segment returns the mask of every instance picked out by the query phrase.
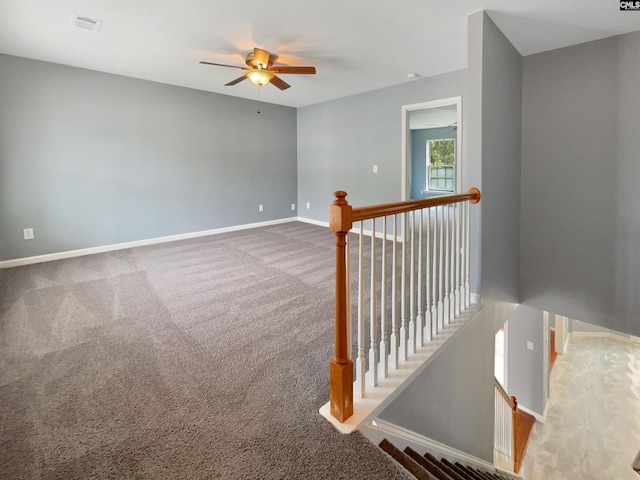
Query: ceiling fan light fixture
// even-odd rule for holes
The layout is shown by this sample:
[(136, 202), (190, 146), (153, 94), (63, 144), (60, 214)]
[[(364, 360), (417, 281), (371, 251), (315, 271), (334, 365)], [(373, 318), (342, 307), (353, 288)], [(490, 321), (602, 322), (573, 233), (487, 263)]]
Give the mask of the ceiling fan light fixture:
[(269, 83), (273, 77), (274, 73), (268, 70), (262, 69), (250, 69), (246, 75), (255, 86), (261, 87)]

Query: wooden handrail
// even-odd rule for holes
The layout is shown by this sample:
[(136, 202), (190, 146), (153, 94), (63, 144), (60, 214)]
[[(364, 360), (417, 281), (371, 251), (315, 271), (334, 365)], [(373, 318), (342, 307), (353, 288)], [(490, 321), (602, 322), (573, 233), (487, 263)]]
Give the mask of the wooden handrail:
[(510, 397), (506, 391), (504, 389), (498, 380), (494, 377), (494, 384), (496, 388), (500, 394), (504, 399), (512, 410), (516, 410), (517, 408), (517, 402), (516, 398), (512, 396)]
[[(352, 222), (354, 222), (421, 209), (438, 206), (453, 204), (468, 200), (473, 204), (480, 202), (481, 193), (477, 188), (473, 187), (465, 194), (457, 194), (440, 196), (417, 200), (413, 200), (369, 206), (353, 208), (351, 218)], [(336, 196), (340, 192), (336, 192)]]
[(468, 201), (474, 204), (480, 201), (480, 191), (476, 188), (471, 188), (468, 193), (442, 196), (419, 200), (415, 200), (354, 208), (348, 204), (345, 191), (336, 191), (334, 201), (329, 210), (329, 227), (335, 233), (336, 255), (335, 318), (335, 337), (334, 356), (330, 362), (330, 414), (343, 424), (353, 414), (353, 363), (349, 353), (349, 345), (351, 341), (348, 334), (350, 321), (348, 305), (350, 301), (348, 297), (347, 258), (347, 236), (355, 222), (422, 209)]

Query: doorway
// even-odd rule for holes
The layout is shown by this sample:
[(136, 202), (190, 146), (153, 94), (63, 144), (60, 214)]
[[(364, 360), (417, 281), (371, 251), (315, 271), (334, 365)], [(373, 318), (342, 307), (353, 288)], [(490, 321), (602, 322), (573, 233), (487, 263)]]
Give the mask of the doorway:
[(425, 198), (462, 192), (462, 157), (461, 153), (462, 137), (462, 122), (461, 97), (454, 97), (441, 100), (402, 106), (402, 196), (404, 200)]

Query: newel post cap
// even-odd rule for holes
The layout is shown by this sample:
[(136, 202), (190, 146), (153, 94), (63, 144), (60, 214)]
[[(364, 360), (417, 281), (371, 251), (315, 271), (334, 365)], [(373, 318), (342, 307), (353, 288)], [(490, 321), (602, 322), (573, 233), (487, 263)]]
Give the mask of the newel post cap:
[(339, 191), (334, 192), (335, 199), (329, 210), (329, 223), (330, 229), (336, 233), (340, 232), (345, 233), (349, 231), (352, 227), (352, 206), (348, 204), (347, 199), (346, 201), (347, 192), (339, 190)]

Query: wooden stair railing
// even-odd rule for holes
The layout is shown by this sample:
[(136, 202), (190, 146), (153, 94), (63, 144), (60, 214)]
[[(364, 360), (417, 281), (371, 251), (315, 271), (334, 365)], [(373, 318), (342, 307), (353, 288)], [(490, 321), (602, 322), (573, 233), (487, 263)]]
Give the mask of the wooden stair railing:
[[(477, 188), (473, 188), (467, 193), (355, 208), (348, 204), (344, 190), (335, 192), (335, 200), (329, 209), (329, 225), (335, 235), (336, 253), (335, 318), (335, 351), (330, 363), (330, 392), (329, 413), (342, 424), (353, 415), (354, 401), (354, 364), (351, 354), (351, 306), (348, 242), (348, 235), (356, 222), (360, 222), (360, 245), (362, 253), (365, 220), (371, 223), (371, 295), (369, 367), (367, 382), (376, 387), (378, 375), (386, 377), (390, 369), (396, 368), (428, 340), (470, 305), (469, 274), (469, 204), (479, 203), (481, 194)], [(376, 238), (382, 238), (382, 296), (386, 295), (386, 275), (393, 278), (391, 297), (392, 328), (387, 323), (385, 301), (381, 300), (379, 312), (376, 296), (374, 276), (378, 274), (374, 261), (376, 257)], [(363, 294), (359, 291), (358, 355), (356, 363), (356, 380), (359, 397), (365, 397), (365, 373), (366, 367), (364, 337)], [(387, 249), (387, 223), (393, 224), (393, 273), (385, 272)], [(400, 244), (397, 230), (398, 218), (401, 224), (401, 253), (402, 263), (396, 275), (396, 244)], [(405, 273), (405, 267), (410, 256), (411, 262), (417, 259), (415, 272), (413, 264)], [(394, 302), (401, 303), (400, 310), (401, 324), (395, 318), (398, 307)], [(376, 227), (376, 219), (382, 218), (382, 233)], [(391, 338), (387, 341), (384, 337), (387, 328), (391, 328)], [(376, 330), (376, 322), (381, 322), (382, 334)], [(401, 287), (396, 286), (396, 278), (400, 279)], [(361, 258), (360, 275), (363, 271)]]
[(494, 378), (494, 383), (496, 395), (495, 404), (495, 419), (494, 448), (500, 453), (507, 456), (513, 463), (513, 470), (517, 473), (516, 467), (518, 464), (516, 442), (516, 430), (517, 402), (516, 397), (508, 395), (498, 380)]
[[(516, 397), (508, 395), (498, 380), (494, 378), (494, 382), (496, 393), (495, 422), (496, 427), (494, 435), (494, 449), (499, 453), (506, 454), (512, 464), (513, 472), (518, 473), (521, 467), (529, 438), (535, 419), (532, 415), (519, 409)], [(500, 417), (502, 413), (500, 402), (510, 411), (510, 413), (506, 428)], [(509, 453), (503, 450), (506, 444), (508, 445)]]

